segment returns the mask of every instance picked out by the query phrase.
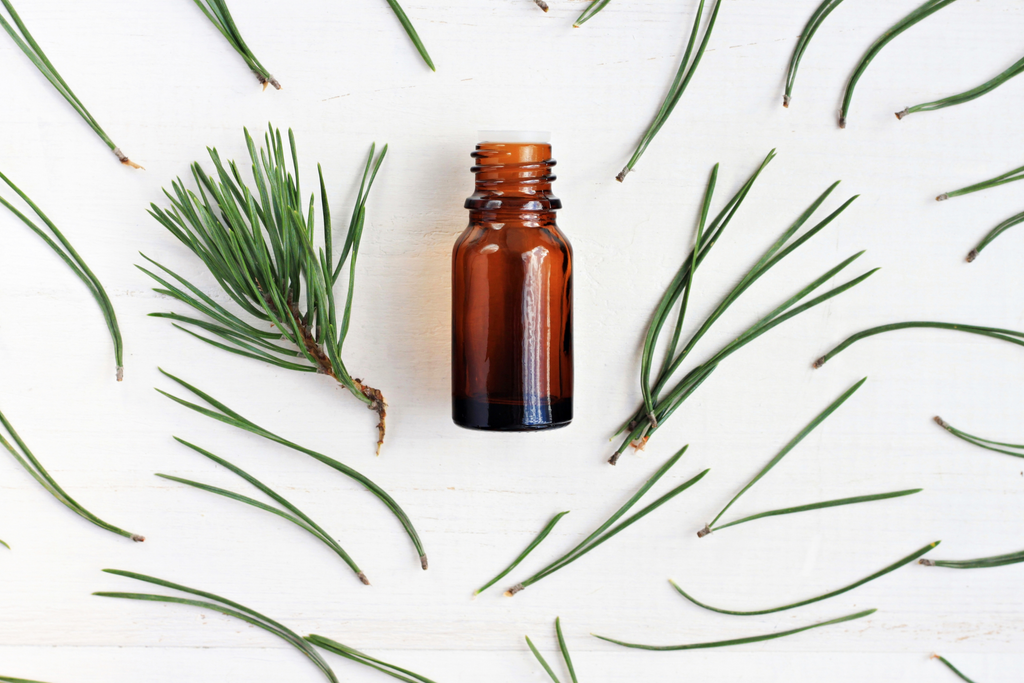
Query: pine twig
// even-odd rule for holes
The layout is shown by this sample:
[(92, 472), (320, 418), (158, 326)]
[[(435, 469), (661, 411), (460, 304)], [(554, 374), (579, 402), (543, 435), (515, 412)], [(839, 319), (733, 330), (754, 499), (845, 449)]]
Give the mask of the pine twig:
[(275, 77), (262, 65), (249, 48), (236, 25), (225, 0), (193, 0), (196, 4), (232, 47), (242, 58), (261, 84), (264, 91), (269, 84), (279, 91), (282, 87)]

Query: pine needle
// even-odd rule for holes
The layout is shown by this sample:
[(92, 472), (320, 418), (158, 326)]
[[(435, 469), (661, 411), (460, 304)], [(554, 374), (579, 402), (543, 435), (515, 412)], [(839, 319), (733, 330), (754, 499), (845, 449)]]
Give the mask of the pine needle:
[[(411, 40), (424, 61), (432, 71), (437, 71), (431, 59), (415, 28), (402, 8), (399, 4), (397, 0), (386, 0), (396, 15)], [(547, 11), (546, 5), (542, 8)]]
[(970, 252), (966, 258), (967, 263), (973, 262), (985, 247), (1007, 230), (1012, 227), (1024, 223), (1024, 212), (1012, 216), (1001, 223), (991, 230), (975, 248)]
[(971, 679), (966, 676), (961, 672), (951, 663), (943, 657), (937, 654), (933, 654), (931, 658), (937, 659), (941, 662), (962, 680), (968, 683), (974, 683)]
[(1023, 57), (1006, 70), (992, 79), (968, 91), (932, 102), (912, 106), (896, 113), (897, 119), (901, 120), (909, 114), (922, 111), (932, 111), (951, 106), (962, 104), (978, 98), (994, 90), (1012, 78), (1024, 72), (1024, 59)]
[(936, 197), (936, 201), (944, 201), (954, 197), (968, 194), (1024, 179), (1024, 166), (1022, 166), (987, 180), (956, 190), (943, 193)]
[(686, 599), (694, 604), (707, 610), (723, 614), (745, 616), (763, 615), (792, 609), (828, 599), (840, 595), (892, 572), (916, 560), (939, 545), (940, 541), (936, 541), (921, 548), (907, 556), (867, 577), (825, 594), (790, 604), (772, 608), (749, 611), (743, 611), (727, 610), (710, 606), (697, 600), (688, 594), (678, 585), (673, 581), (669, 581), (675, 590)]
[(313, 634), (305, 637), (305, 640), (321, 648), (340, 656), (386, 674), (394, 678), (410, 683), (434, 683), (432, 680), (408, 670), (372, 657), (329, 638)]
[(279, 91), (282, 86), (259, 61), (249, 48), (240, 33), (235, 23), (225, 0), (194, 0), (196, 4), (204, 14), (225, 38), (231, 46), (243, 59), (262, 85), (265, 91), (269, 84)]
[(138, 169), (143, 168), (130, 160), (110, 138), (66, 83), (27, 28), (9, 0), (0, 0), (10, 16), (13, 25), (0, 12), (0, 25), (36, 67), (58, 92), (86, 122), (103, 142), (108, 146), (123, 165)]
[(1011, 330), (950, 323), (923, 321), (906, 322), (884, 325), (868, 329), (850, 336), (840, 344), (814, 362), (813, 367), (819, 368), (832, 358), (859, 340), (879, 334), (891, 331), (914, 328), (927, 328), (951, 330), (989, 337), (1024, 346), (1024, 333)]
[(316, 459), (366, 487), (370, 492), (388, 507), (402, 525), (419, 555), (421, 567), (426, 571), (428, 562), (422, 543), (408, 516), (391, 496), (368, 478), (352, 468), (336, 460), (283, 438), (259, 426), (202, 391), (165, 371), (160, 369), (163, 374), (214, 408), (213, 410), (190, 402), (158, 389), (157, 391), (179, 404), (201, 414), (229, 425), (257, 435), (308, 455)]
[(103, 569), (104, 572), (133, 579), (197, 596), (207, 600), (196, 600), (164, 595), (112, 592), (93, 592), (96, 596), (143, 601), (159, 602), (192, 606), (212, 610), (243, 621), (270, 633), (290, 644), (314, 663), (324, 674), (331, 683), (339, 683), (332, 669), (312, 645), (282, 624), (240, 604), (214, 594), (170, 582), (150, 576), (116, 569)]
[[(849, 505), (884, 500), (920, 493), (924, 489), (911, 489), (885, 493), (844, 498), (764, 512), (753, 515), (708, 529), (708, 532), (712, 531), (716, 532), (729, 527), (763, 518)], [(699, 532), (698, 536), (707, 535)]]
[(823, 622), (785, 631), (762, 635), (719, 641), (679, 645), (661, 646), (645, 645), (625, 642), (594, 634), (599, 639), (629, 648), (657, 651), (674, 651), (723, 647), (767, 641), (792, 635), (813, 629), (854, 620), (868, 616), (877, 610), (871, 609)]
[(792, 93), (798, 69), (801, 61), (810, 41), (826, 18), (841, 4), (843, 0), (824, 0), (810, 18), (798, 40), (791, 59), (789, 67), (783, 105), (788, 108), (792, 98)]
[[(939, 425), (955, 436), (967, 442), (985, 449), (1021, 458), (1024, 458), (1024, 444), (1015, 444), (993, 441), (972, 435), (955, 428), (946, 422), (941, 417), (937, 416), (933, 420)], [(1000, 446), (1005, 448), (996, 448), (993, 446)]]
[[(385, 436), (387, 405), (382, 393), (350, 375), (341, 353), (350, 327), (357, 259), (364, 225), (367, 198), (388, 147), (375, 157), (375, 147), (371, 145), (341, 255), (335, 262), (330, 211), (322, 170), (319, 174), (323, 222), (323, 247), (314, 250), (314, 196), (305, 203), (300, 186), (295, 135), (289, 130), (290, 165), (279, 130), (270, 127), (263, 148), (258, 150), (246, 129), (245, 133), (256, 191), (248, 189), (234, 161), (225, 168), (216, 149), (209, 150), (217, 175), (209, 177), (197, 162), (191, 167), (200, 195), (187, 190), (180, 179), (172, 183), (173, 193), (164, 191), (172, 206), (168, 211), (151, 204), (150, 214), (201, 260), (239, 310), (233, 312), (184, 278), (142, 254), (160, 273), (139, 267), (161, 286), (153, 290), (186, 304), (208, 320), (171, 313), (151, 314), (210, 332), (221, 341), (187, 330), (195, 337), (215, 347), (284, 369), (329, 375), (378, 416), (378, 455)], [(334, 290), (346, 264), (348, 268), (348, 284), (342, 317), (339, 322)], [(257, 326), (242, 318), (256, 318)]]
[(997, 567), (1020, 563), (1024, 562), (1024, 550), (1001, 555), (965, 560), (941, 560), (921, 559), (918, 563), (927, 566), (934, 566), (959, 569), (966, 569), (989, 568)]
[(609, 4), (611, 0), (592, 0), (591, 4), (582, 12), (576, 20), (573, 25), (574, 28), (578, 28), (591, 19), (601, 11)]
[(903, 18), (884, 33), (875, 41), (864, 56), (851, 76), (847, 84), (839, 117), (839, 128), (845, 128), (855, 88), (860, 79), (872, 61), (885, 46), (899, 35), (925, 18), (951, 4), (957, 0), (927, 0), (926, 2)]
[(39, 681), (19, 678), (18, 678), (0, 676), (0, 683), (43, 683)]
[(145, 538), (109, 524), (92, 514), (67, 493), (52, 477), (34, 455), (4, 415), (0, 411), (0, 423), (10, 438), (10, 442), (0, 431), (0, 443), (37, 482), (59, 502), (86, 520), (101, 528), (136, 542), (144, 542)]
[(2, 545), (9, 550), (11, 549), (9, 545), (6, 542), (1, 539), (0, 540), (0, 545)]
[(274, 514), (301, 528), (319, 540), (339, 556), (352, 570), (364, 585), (370, 585), (369, 580), (339, 543), (309, 517), (279, 494), (242, 469), (206, 450), (177, 437), (173, 437), (180, 443), (232, 472), (249, 483), (279, 504), (281, 508), (275, 507), (234, 492), (179, 477), (158, 473), (156, 476), (237, 501)]
[(113, 305), (101, 283), (71, 244), (57, 227), (26, 194), (1, 172), (0, 179), (10, 187), (32, 210), (47, 228), (48, 232), (4, 198), (0, 196), (0, 202), (45, 242), (86, 286), (100, 308), (113, 342), (116, 368), (115, 375), (117, 381), (123, 380), (123, 341)]
[(478, 595), (496, 583), (503, 578), (519, 565), (539, 544), (543, 542), (562, 518), (570, 512), (564, 511), (555, 515), (542, 530), (515, 560), (496, 576), (480, 588), (475, 591), (473, 595)]
[(701, 42), (691, 62), (690, 58), (700, 27), (705, 1), (701, 0), (697, 12), (688, 43), (678, 70), (667, 95), (652, 123), (642, 138), (629, 162), (615, 178), (621, 183), (626, 176), (634, 167), (673, 112), (695, 73), (708, 45), (721, 5), (721, 0), (714, 0), (715, 6)]

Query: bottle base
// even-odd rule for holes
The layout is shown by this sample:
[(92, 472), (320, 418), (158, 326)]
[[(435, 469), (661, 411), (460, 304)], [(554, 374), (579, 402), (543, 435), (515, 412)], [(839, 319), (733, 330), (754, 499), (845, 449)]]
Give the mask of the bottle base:
[(573, 402), (571, 398), (527, 406), (521, 403), (486, 401), (465, 398), (453, 397), (452, 408), (452, 418), (454, 423), (462, 428), (485, 431), (504, 431), (508, 432), (545, 430), (563, 427), (571, 423), (573, 416)]

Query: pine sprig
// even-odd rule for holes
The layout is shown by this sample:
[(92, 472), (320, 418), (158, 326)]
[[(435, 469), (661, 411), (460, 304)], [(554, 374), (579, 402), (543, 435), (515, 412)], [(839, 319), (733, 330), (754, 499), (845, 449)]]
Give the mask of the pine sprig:
[(896, 114), (897, 119), (901, 120), (909, 114), (922, 111), (932, 111), (968, 102), (978, 98), (994, 90), (1009, 80), (1024, 72), (1024, 58), (1021, 58), (1003, 72), (986, 82), (965, 92), (935, 101), (908, 107)]
[[(387, 151), (386, 144), (378, 156), (371, 145), (342, 252), (335, 261), (330, 209), (322, 173), (318, 165), (323, 221), (323, 247), (314, 249), (315, 197), (305, 203), (300, 187), (295, 138), (289, 129), (290, 165), (279, 130), (271, 126), (259, 151), (246, 129), (245, 134), (256, 191), (249, 189), (234, 161), (225, 166), (215, 148), (209, 150), (217, 175), (208, 176), (197, 162), (191, 166), (200, 194), (188, 190), (180, 178), (172, 184), (173, 193), (164, 191), (172, 206), (168, 211), (153, 204), (148, 212), (200, 259), (240, 311), (234, 313), (179, 275), (142, 254), (159, 272), (138, 266), (161, 286), (154, 290), (184, 303), (209, 320), (170, 313), (152, 314), (211, 333), (215, 338), (194, 332), (189, 333), (215, 347), (285, 369), (324, 374), (333, 378), (379, 416), (377, 452), (384, 442), (387, 404), (380, 391), (351, 376), (342, 359), (342, 349), (350, 327), (356, 268), (369, 191)], [(334, 290), (346, 265), (349, 273), (343, 313), (339, 321)], [(256, 319), (263, 327), (249, 323), (243, 317)]]
[(630, 160), (616, 178), (620, 183), (631, 172), (650, 144), (667, 121), (678, 103), (695, 73), (704, 54), (713, 31), (721, 4), (721, 0), (714, 0), (715, 6), (701, 42), (694, 54), (694, 46), (701, 24), (705, 0), (701, 0), (697, 12), (686, 49), (676, 75), (662, 104), (652, 123), (643, 136)]
[(0, 411), (0, 424), (11, 440), (9, 441), (0, 430), (0, 443), (39, 484), (59, 502), (86, 520), (103, 529), (138, 542), (146, 541), (143, 536), (131, 533), (107, 523), (90, 512), (67, 493), (53, 478), (34, 455), (4, 415)]
[[(969, 434), (958, 429), (947, 423), (941, 417), (937, 416), (933, 420), (939, 425), (955, 436), (973, 445), (989, 450), (1021, 458), (1024, 458), (1024, 444), (1013, 444), (989, 440)], [(996, 448), (998, 446), (1003, 448)]]
[[(830, 186), (769, 248), (689, 338), (682, 349), (678, 349), (690, 291), (695, 272), (715, 245), (743, 202), (759, 175), (774, 157), (773, 149), (755, 172), (705, 229), (705, 225), (719, 167), (714, 166), (706, 191), (697, 229), (698, 240), (665, 292), (655, 311), (644, 342), (641, 364), (641, 391), (644, 403), (615, 435), (626, 434), (609, 462), (614, 465), (631, 443), (639, 449), (714, 371), (720, 362), (773, 328), (856, 286), (878, 270), (871, 270), (804, 303), (800, 303), (863, 254), (859, 252), (827, 271), (752, 325), (707, 360), (696, 366), (670, 387), (676, 372), (700, 340), (725, 312), (764, 274), (826, 227), (858, 197), (852, 197), (829, 215), (799, 237), (793, 238), (839, 183)], [(679, 308), (674, 332), (668, 342), (661, 371), (653, 377), (654, 354), (673, 310)]]
[(746, 644), (766, 641), (797, 634), (809, 630), (863, 618), (874, 613), (876, 609), (869, 609), (861, 612), (814, 624), (776, 633), (719, 641), (679, 645), (660, 646), (636, 644), (613, 639), (607, 637), (591, 634), (599, 639), (625, 647), (637, 649), (656, 651), (675, 651), (714, 648)]
[[(412, 23), (400, 5), (397, 0), (386, 0), (424, 61), (431, 70), (436, 72), (436, 68), (416, 30)], [(542, 10), (547, 11), (546, 5), (542, 5)]]
[(258, 60), (247, 45), (235, 23), (225, 0), (194, 0), (196, 4), (204, 14), (224, 37), (235, 51), (239, 54), (262, 85), (264, 90), (270, 85), (279, 90), (283, 87)]
[(100, 281), (57, 227), (27, 195), (1, 172), (0, 179), (8, 186), (27, 204), (46, 227), (45, 229), (19, 210), (6, 199), (0, 196), (0, 202), (45, 242), (86, 286), (100, 308), (113, 342), (116, 368), (115, 374), (117, 381), (123, 380), (123, 341), (113, 305)]
[(808, 21), (796, 44), (790, 63), (788, 71), (783, 106), (788, 108), (792, 98), (792, 93), (800, 63), (811, 39), (824, 21), (844, 0), (823, 0)]
[(384, 662), (329, 638), (314, 634), (305, 637), (306, 641), (335, 654), (386, 674), (394, 678), (410, 683), (435, 683), (430, 679), (403, 668)]
[(163, 595), (115, 592), (94, 592), (93, 595), (113, 598), (187, 605), (212, 610), (243, 621), (274, 635), (288, 643), (307, 657), (333, 683), (339, 682), (332, 669), (314, 647), (286, 626), (240, 604), (214, 594), (138, 573), (106, 568), (104, 572), (140, 581), (204, 598), (200, 600)]
[(285, 439), (259, 426), (197, 388), (161, 369), (161, 373), (210, 405), (212, 409), (195, 404), (158, 389), (157, 391), (177, 403), (203, 415), (240, 429), (244, 430), (308, 455), (336, 470), (364, 486), (390, 510), (402, 525), (419, 555), (421, 566), (425, 571), (428, 566), (428, 560), (420, 538), (407, 514), (389, 494), (367, 477), (354, 469), (334, 459)]
[(9, 0), (0, 0), (10, 16), (11, 23), (0, 12), (0, 25), (36, 67), (58, 92), (75, 110), (104, 143), (108, 146), (123, 165), (138, 169), (143, 168), (130, 160), (110, 138), (60, 75), (41, 47), (35, 40)]
[(851, 76), (847, 84), (839, 117), (839, 128), (845, 128), (856, 85), (872, 61), (889, 42), (922, 20), (956, 1), (957, 0), (927, 0), (922, 5), (910, 13), (882, 34), (872, 45), (862, 59)]
[(170, 475), (158, 473), (156, 476), (246, 504), (271, 513), (290, 522), (315, 537), (339, 556), (352, 570), (364, 585), (370, 585), (369, 580), (339, 543), (303, 512), (271, 488), (237, 466), (210, 452), (178, 437), (173, 437), (180, 443), (232, 472), (258, 489), (282, 507), (278, 508), (231, 491), (194, 481)]

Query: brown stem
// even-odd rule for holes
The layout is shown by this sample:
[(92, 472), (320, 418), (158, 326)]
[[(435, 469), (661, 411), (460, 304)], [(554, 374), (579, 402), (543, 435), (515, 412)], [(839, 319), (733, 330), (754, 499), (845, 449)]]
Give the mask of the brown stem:
[(895, 117), (896, 116), (898, 120), (902, 120), (905, 116), (909, 114), (909, 109), (905, 109), (903, 110), (895, 113)]
[(814, 362), (812, 368), (817, 369), (823, 366), (826, 362), (826, 358), (824, 356), (819, 358)]
[(545, 0), (534, 0), (536, 5), (541, 8), (544, 12), (548, 12), (549, 11), (549, 7)]
[(371, 585), (368, 579), (364, 573), (363, 572), (359, 572), (357, 576), (364, 585)]
[(977, 249), (973, 249), (966, 258), (966, 261), (969, 263), (973, 262), (977, 257), (979, 253)]
[(426, 555), (425, 554), (420, 556), (421, 564), (421, 566), (423, 570), (427, 570), (428, 568), (428, 559)]
[(933, 419), (938, 425), (946, 429), (947, 425), (941, 417), (937, 416), (936, 415)]
[(512, 597), (526, 588), (521, 584), (517, 584), (508, 590), (504, 593), (505, 597)]
[(709, 525), (706, 524), (704, 528), (697, 532), (698, 538), (702, 538), (707, 535), (711, 533), (711, 529)]
[(113, 148), (113, 152), (120, 162), (124, 165), (137, 169), (145, 170), (144, 167), (133, 162), (117, 147)]
[(925, 559), (919, 559), (919, 564), (927, 566), (935, 566), (935, 562), (933, 560)]
[(134, 534), (130, 537), (132, 541), (141, 543), (145, 541), (145, 537), (140, 535)]

